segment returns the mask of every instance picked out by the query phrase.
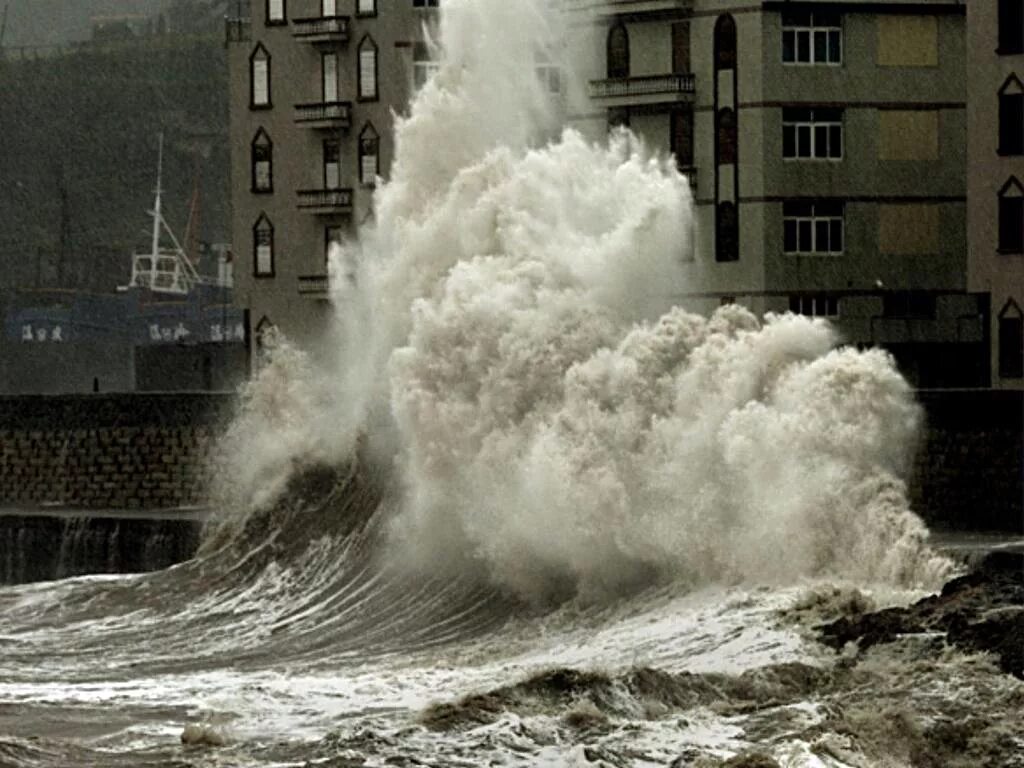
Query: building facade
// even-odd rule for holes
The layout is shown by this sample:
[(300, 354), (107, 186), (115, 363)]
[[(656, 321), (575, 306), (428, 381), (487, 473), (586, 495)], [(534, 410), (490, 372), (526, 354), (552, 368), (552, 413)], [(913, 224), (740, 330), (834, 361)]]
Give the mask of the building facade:
[(968, 70), (970, 74), (968, 102), (968, 175), (969, 287), (991, 296), (991, 310), (988, 336), (990, 344), (991, 376), (993, 387), (1024, 390), (1024, 338), (1022, 312), (1024, 305), (1024, 0), (992, 0), (968, 4)]
[(422, 40), (424, 27), (434, 21), (437, 0), (233, 0), (225, 26), (231, 87), (230, 121), (236, 301), (249, 312), (249, 334), (257, 346), (265, 330), (273, 326), (306, 348), (313, 349), (324, 340), (330, 312), (326, 256), (331, 243), (355, 236), (360, 224), (372, 216), (373, 191), (378, 178), (386, 176), (393, 157), (393, 114), (403, 112), (417, 81), (423, 79), (430, 66)]
[(850, 343), (887, 346), (918, 386), (987, 386), (989, 305), (984, 288), (968, 293), (966, 173), (967, 113), (965, 10), (961, 0), (807, 2), (800, 0), (621, 0), (610, 2), (577, 1), (576, 41), (590, 67), (590, 108), (575, 119), (594, 136), (614, 124), (627, 124), (651, 145), (672, 152), (695, 186), (697, 230), (695, 252), (680, 255), (690, 288), (681, 303), (707, 312), (722, 302), (739, 301), (757, 312), (788, 310), (832, 319)]

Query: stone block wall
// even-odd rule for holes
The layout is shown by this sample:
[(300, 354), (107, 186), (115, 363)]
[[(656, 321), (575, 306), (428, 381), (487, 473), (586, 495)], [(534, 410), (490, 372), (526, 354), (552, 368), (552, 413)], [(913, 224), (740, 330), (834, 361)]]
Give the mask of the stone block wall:
[(132, 394), (0, 397), (0, 507), (27, 508), (50, 504), (90, 510), (115, 509), (161, 509), (201, 505), (207, 482), (206, 458), (217, 434), (233, 410), (233, 395), (198, 393), (173, 394)]
[(926, 424), (918, 450), (910, 489), (913, 507), (933, 528), (959, 530), (1024, 533), (1024, 392), (989, 390), (937, 390), (918, 392), (918, 398), (926, 410)]

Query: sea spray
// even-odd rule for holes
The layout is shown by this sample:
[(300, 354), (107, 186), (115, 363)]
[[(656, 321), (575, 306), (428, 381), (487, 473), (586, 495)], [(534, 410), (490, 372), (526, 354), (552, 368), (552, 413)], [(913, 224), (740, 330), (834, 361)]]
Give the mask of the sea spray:
[(318, 396), (297, 365), (284, 365), (277, 385), (300, 396), (272, 426), (274, 472), (249, 471), (264, 487), (257, 502), (281, 488), (280, 468), (351, 459), (358, 434), (365, 435), (375, 457), (397, 468), (403, 497), (392, 519), (394, 560), (431, 570), (474, 568), (519, 596), (538, 601), (582, 593), (596, 598), (657, 579), (787, 581), (814, 574), (935, 587), (948, 566), (927, 548), (927, 530), (908, 508), (903, 481), (921, 413), (888, 354), (836, 348), (840, 340), (827, 322), (789, 315), (758, 318), (739, 306), (724, 307), (708, 318), (681, 309), (693, 221), (690, 189), (673, 162), (622, 129), (597, 145), (570, 128), (551, 139), (554, 106), (527, 64), (559, 34), (560, 15), (539, 1), (451, 0), (441, 13), (439, 70), (398, 123), (392, 176), (375, 193), (376, 222), (361, 229), (361, 241), (332, 251), (330, 268), (342, 339), (342, 367), (331, 377), (336, 396)]

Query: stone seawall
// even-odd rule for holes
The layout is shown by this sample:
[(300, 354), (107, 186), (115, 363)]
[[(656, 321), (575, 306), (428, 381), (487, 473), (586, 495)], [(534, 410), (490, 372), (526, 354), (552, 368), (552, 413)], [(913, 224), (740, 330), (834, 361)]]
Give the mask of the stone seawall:
[(914, 509), (934, 528), (970, 531), (991, 531), (1024, 533), (1024, 391), (962, 390), (919, 391), (918, 398), (926, 411), (926, 424), (918, 450), (910, 489)]
[(100, 395), (0, 397), (0, 506), (20, 508), (60, 506), (86, 510), (123, 509), (145, 510), (203, 505), (207, 481), (206, 458), (216, 436), (231, 413), (235, 400), (233, 395), (200, 393), (150, 394), (123, 394)]

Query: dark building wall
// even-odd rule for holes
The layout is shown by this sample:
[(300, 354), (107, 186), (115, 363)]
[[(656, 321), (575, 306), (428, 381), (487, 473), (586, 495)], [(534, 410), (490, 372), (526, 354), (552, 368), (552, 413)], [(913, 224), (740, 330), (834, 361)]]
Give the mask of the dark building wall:
[(0, 506), (27, 507), (42, 504), (55, 504), (84, 509), (153, 509), (201, 505), (206, 484), (206, 457), (216, 435), (232, 411), (234, 399), (231, 395), (185, 393), (177, 394), (131, 394), (51, 397), (33, 396), (0, 398)]
[(917, 457), (911, 491), (914, 508), (933, 528), (958, 530), (1024, 532), (1024, 392), (984, 390), (944, 391), (919, 392), (919, 398), (926, 411), (926, 425)]

